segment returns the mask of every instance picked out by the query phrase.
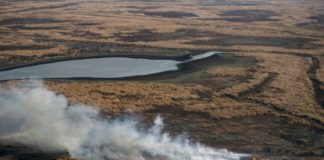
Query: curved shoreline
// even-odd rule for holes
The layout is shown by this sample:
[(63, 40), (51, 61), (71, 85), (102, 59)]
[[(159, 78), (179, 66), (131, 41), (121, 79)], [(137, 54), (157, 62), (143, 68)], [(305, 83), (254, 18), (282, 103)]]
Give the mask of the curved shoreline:
[(112, 55), (100, 55), (88, 56), (70, 57), (52, 58), (53, 59), (44, 60), (39, 62), (35, 62), (24, 64), (19, 64), (7, 67), (2, 67), (0, 68), (0, 72), (15, 69), (26, 67), (34, 66), (44, 64), (60, 62), (68, 61), (73, 60), (83, 60), (87, 59), (106, 58), (118, 58), (116, 57), (125, 58), (143, 59), (154, 60), (174, 60), (181, 61), (189, 59), (192, 55), (191, 53), (185, 53), (187, 54), (171, 56), (169, 55), (132, 55), (128, 54)]
[[(90, 77), (81, 77), (61, 78), (37, 78), (39, 77), (32, 78), (28, 78), (1, 80), (0, 82), (4, 82), (12, 80), (27, 80), (31, 79), (48, 80), (163, 80), (176, 78), (185, 74), (189, 74), (193, 72), (197, 71), (213, 66), (226, 64), (238, 61), (233, 55), (234, 54), (228, 53), (224, 54), (220, 52), (213, 52), (212, 55), (209, 55), (205, 57), (198, 59), (193, 59), (191, 62), (190, 59), (191, 57), (187, 54), (182, 56), (172, 57), (174, 60), (175, 58), (179, 59), (181, 58), (186, 60), (180, 61), (177, 65), (178, 69), (176, 70), (171, 70), (154, 73), (150, 74), (120, 77), (112, 78)], [(201, 55), (206, 54), (205, 52)], [(140, 57), (135, 57), (138, 58)]]

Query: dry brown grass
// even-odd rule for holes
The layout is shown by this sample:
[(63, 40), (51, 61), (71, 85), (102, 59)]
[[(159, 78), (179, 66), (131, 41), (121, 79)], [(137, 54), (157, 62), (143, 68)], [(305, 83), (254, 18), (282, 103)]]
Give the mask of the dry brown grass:
[[(124, 1), (92, 1), (84, 0), (66, 7), (46, 8), (46, 6), (58, 6), (75, 2), (71, 0), (56, 2), (49, 2), (15, 1), (8, 5), (0, 5), (0, 39), (0, 43), (5, 49), (0, 50), (0, 62), (4, 62), (2, 67), (15, 64), (28, 63), (24, 61), (12, 61), (17, 55), (36, 56), (36, 61), (47, 59), (41, 55), (67, 56), (74, 57), (80, 56), (79, 50), (75, 49), (75, 42), (85, 42), (78, 48), (86, 48), (85, 44), (110, 44), (131, 45), (126, 49), (116, 54), (132, 51), (134, 46), (139, 46), (144, 50), (149, 47), (174, 48), (185, 50), (196, 49), (229, 50), (242, 57), (253, 57), (257, 62), (255, 66), (233, 65), (218, 66), (206, 69), (194, 80), (174, 81), (170, 80), (162, 81), (78, 81), (69, 80), (55, 81), (45, 81), (46, 86), (53, 91), (66, 95), (72, 103), (83, 103), (96, 106), (107, 114), (114, 115), (126, 113), (169, 110), (169, 113), (177, 109), (189, 114), (198, 113), (210, 118), (220, 120), (244, 119), (254, 116), (276, 116), (273, 118), (286, 117), (289, 125), (294, 126), (306, 125), (311, 127), (324, 129), (324, 111), (316, 101), (312, 81), (307, 73), (311, 64), (310, 55), (320, 60), (320, 68), (316, 72), (316, 78), (324, 84), (324, 37), (323, 26), (319, 25), (311, 16), (322, 14), (324, 6), (322, 1), (313, 0), (267, 1), (266, 3), (256, 0), (248, 1), (257, 5), (200, 5), (194, 0), (180, 0), (181, 2), (160, 3), (156, 2), (142, 2), (132, 3)], [(277, 20), (245, 22), (232, 22), (220, 19), (229, 18), (220, 15), (224, 12), (231, 10), (263, 10), (272, 11), (279, 14), (270, 18)], [(170, 12), (168, 11), (192, 13), (198, 15), (193, 17), (173, 18), (145, 15), (145, 12)], [(266, 37), (267, 45), (245, 44), (236, 40), (243, 37)], [(229, 45), (222, 41), (218, 43), (207, 43), (203, 45), (191, 43), (195, 41), (213, 42), (217, 38), (229, 38), (233, 44)], [(46, 49), (25, 49), (15, 50), (16, 46), (38, 46), (50, 46)], [(144, 30), (150, 39), (145, 41), (135, 35)], [(19, 19), (3, 23), (2, 22), (13, 18), (27, 19), (25, 24), (19, 24)], [(103, 48), (95, 46), (89, 50), (95, 52)], [(45, 22), (31, 23), (30, 18)], [(259, 131), (258, 127), (250, 132), (255, 132), (256, 136)], [(278, 145), (272, 143), (270, 138), (266, 145)], [(178, 31), (182, 28), (188, 31), (184, 33)], [(133, 41), (121, 37), (131, 37)], [(83, 55), (91, 55), (87, 50)], [(107, 51), (99, 54), (112, 54)], [(274, 39), (283, 41), (278, 44)], [(302, 23), (307, 23), (306, 27), (302, 27)], [(52, 20), (57, 21), (53, 23), (47, 22)], [(243, 0), (237, 0), (234, 2), (243, 2)], [(246, 131), (243, 126), (242, 132)]]
[(312, 83), (306, 73), (310, 64), (309, 62), (303, 58), (290, 55), (272, 54), (257, 53), (253, 53), (255, 56), (263, 59), (263, 62), (259, 64), (260, 66), (259, 72), (273, 72), (279, 75), (260, 93), (252, 96), (251, 98), (259, 101), (260, 100), (266, 103), (272, 104), (289, 113), (293, 115), (306, 115), (313, 118), (317, 119), (322, 122), (324, 122), (324, 118), (323, 117), (324, 113), (322, 108), (315, 102), (314, 93)]
[[(193, 40), (217, 38), (219, 33), (231, 36), (279, 37), (284, 38), (290, 37), (305, 38), (313, 38), (316, 44), (323, 45), (323, 33), (319, 30), (300, 28), (295, 24), (311, 22), (307, 17), (321, 12), (316, 11), (324, 5), (319, 1), (314, 1), (310, 3), (302, 1), (279, 1), (264, 3), (253, 2), (258, 3), (257, 8), (253, 5), (242, 6), (238, 5), (216, 5), (200, 6), (193, 0), (170, 4), (154, 2), (150, 3), (142, 2), (137, 2), (135, 8), (133, 3), (113, 1), (105, 1), (95, 2), (84, 0), (77, 3), (71, 0), (66, 0), (62, 2), (44, 2), (40, 3), (20, 1), (12, 2), (12, 5), (6, 5), (2, 6), (2, 11), (0, 15), (0, 19), (5, 20), (13, 18), (32, 18), (40, 19), (39, 23), (26, 20), (25, 24), (16, 20), (11, 21), (0, 25), (4, 33), (0, 34), (1, 38), (1, 44), (14, 45), (48, 44), (49, 42), (38, 40), (40, 36), (46, 37), (46, 40), (100, 42), (109, 43), (132, 44), (162, 47), (181, 48), (194, 48), (233, 49), (243, 51), (259, 51), (299, 53), (304, 53), (317, 55), (323, 52), (323, 48), (313, 49), (290, 49), (278, 47), (249, 45), (249, 46), (236, 45), (228, 47), (221, 45), (205, 45), (199, 46), (185, 43)], [(120, 40), (114, 34), (119, 33), (130, 34), (138, 32), (143, 29), (147, 29), (152, 30), (157, 33), (170, 33), (174, 32), (178, 29), (192, 29), (201, 32), (209, 32), (212, 34), (193, 37), (187, 36), (162, 40), (143, 42), (139, 41), (133, 42), (128, 42)], [(274, 21), (236, 22), (229, 22), (225, 20), (217, 20), (217, 18), (225, 18), (219, 15), (224, 11), (235, 10), (269, 10), (279, 14), (271, 18), (278, 20)], [(146, 15), (142, 13), (149, 12), (166, 12), (168, 11), (192, 13), (198, 17), (170, 18)], [(66, 53), (70, 46), (64, 43), (65, 46), (63, 50), (37, 50), (38, 53)], [(16, 26), (21, 27), (59, 27), (56, 29), (33, 29), (15, 28)], [(14, 51), (22, 54), (28, 55), (36, 50)], [(15, 52), (0, 51), (2, 53), (10, 54)], [(63, 6), (49, 9), (48, 6)], [(46, 20), (55, 20), (58, 22), (46, 22)], [(311, 6), (313, 11), (314, 13), (309, 12)], [(42, 19), (46, 19), (43, 23)]]
[(144, 111), (152, 108), (158, 106), (184, 106), (186, 101), (191, 101), (198, 100), (199, 96), (195, 92), (199, 91), (204, 90), (204, 87), (194, 84), (183, 85), (175, 84), (146, 82), (148, 83), (134, 82), (130, 82), (126, 83), (120, 82), (76, 82), (60, 83), (46, 82), (49, 88), (57, 92), (61, 92), (71, 99), (72, 102), (77, 103), (83, 103), (97, 106), (105, 112), (109, 114), (128, 113)]

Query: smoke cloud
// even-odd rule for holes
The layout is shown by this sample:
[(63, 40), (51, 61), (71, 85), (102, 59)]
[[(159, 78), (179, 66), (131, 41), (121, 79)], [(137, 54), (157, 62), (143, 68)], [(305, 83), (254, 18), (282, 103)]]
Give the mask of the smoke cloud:
[(72, 157), (84, 160), (149, 160), (154, 159), (177, 160), (236, 160), (247, 155), (234, 153), (224, 150), (216, 150), (198, 143), (193, 143), (181, 135), (175, 138), (171, 138), (168, 134), (163, 132), (164, 123), (161, 117), (156, 118), (152, 127), (148, 129), (140, 129), (137, 121), (133, 119), (106, 119), (100, 118), (98, 110), (93, 107), (80, 104), (78, 105), (69, 105), (67, 98), (62, 95), (58, 95), (47, 89), (40, 83), (31, 83), (8, 90), (0, 90), (0, 140), (9, 142), (35, 146), (43, 149), (56, 151), (63, 150), (67, 150)]

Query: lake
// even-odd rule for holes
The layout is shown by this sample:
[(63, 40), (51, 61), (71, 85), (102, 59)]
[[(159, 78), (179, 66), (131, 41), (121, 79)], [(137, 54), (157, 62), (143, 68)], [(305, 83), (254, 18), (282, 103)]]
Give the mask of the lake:
[(0, 72), (0, 80), (14, 80), (19, 79), (42, 78), (47, 79), (82, 78), (107, 78), (107, 79), (131, 77), (155, 74), (170, 71), (175, 71), (180, 69), (179, 67), (181, 64), (191, 62), (210, 57), (216, 54), (222, 54), (219, 52), (213, 51), (189, 57), (188, 59), (182, 61), (162, 59), (154, 59), (134, 58), (116, 57), (98, 58), (94, 58), (78, 60), (72, 60), (49, 63), (36, 65), (25, 67), (17, 68)]

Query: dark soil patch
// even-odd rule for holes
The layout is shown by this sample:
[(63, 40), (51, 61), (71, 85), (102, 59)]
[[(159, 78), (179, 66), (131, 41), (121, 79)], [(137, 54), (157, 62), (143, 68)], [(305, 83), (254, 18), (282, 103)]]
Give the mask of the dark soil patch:
[(276, 19), (271, 18), (274, 16), (279, 16), (279, 14), (272, 11), (264, 10), (232, 10), (230, 11), (226, 11), (219, 15), (223, 17), (218, 20), (223, 20), (231, 22), (247, 22), (264, 21), (276, 21)]
[(86, 56), (103, 55), (101, 56), (110, 55), (157, 55), (166, 56), (171, 55), (176, 56), (184, 53), (184, 49), (173, 49), (167, 48), (153, 47), (141, 45), (127, 45), (111, 43), (107, 43), (91, 42), (92, 41), (85, 42), (69, 40), (55, 39), (53, 39), (47, 36), (39, 35), (35, 34), (34, 37), (34, 41), (36, 42), (43, 43), (45, 42), (57, 45), (64, 45), (68, 47), (70, 51), (66, 51), (72, 54), (76, 54), (73, 56)]
[(28, 146), (25, 146), (17, 144), (0, 144), (0, 159), (3, 157), (10, 157), (10, 159), (23, 160), (54, 160), (60, 157), (64, 157), (68, 156), (68, 153), (66, 152), (49, 152), (43, 151), (39, 149)]
[(16, 25), (18, 26), (14, 26), (10, 27), (13, 29), (28, 30), (61, 30), (65, 29), (63, 27), (55, 26), (54, 27), (48, 26), (30, 26), (20, 25)]
[(307, 23), (300, 23), (296, 25), (299, 27), (308, 29), (317, 30), (323, 30), (324, 29), (324, 25), (319, 24), (319, 23), (314, 22), (311, 22)]
[(157, 9), (162, 7), (160, 6), (151, 6), (147, 5), (143, 6), (137, 6), (129, 5), (131, 6), (127, 5), (129, 6), (123, 6), (121, 7), (127, 8), (139, 10), (153, 9)]
[(312, 64), (309, 69), (308, 72), (309, 77), (313, 84), (314, 92), (315, 94), (315, 98), (318, 104), (323, 108), (324, 108), (324, 90), (322, 89), (322, 85), (323, 85), (321, 81), (319, 81), (316, 77), (316, 73), (317, 71), (320, 67), (320, 63), (318, 59), (313, 57), (312, 58)]
[(20, 24), (40, 24), (51, 23), (55, 23), (68, 22), (68, 21), (56, 19), (46, 18), (7, 18), (9, 19), (5, 19), (0, 21), (0, 25), (10, 25), (17, 24), (15, 25)]
[(78, 22), (80, 23), (75, 23), (75, 25), (88, 26), (99, 25), (99, 23), (91, 22)]
[(163, 2), (170, 2), (168, 3), (173, 2), (179, 2), (179, 0), (117, 0), (120, 1), (135, 2), (151, 2), (149, 3), (154, 2), (160, 2), (158, 3)]
[(202, 6), (252, 6), (259, 5), (265, 2), (253, 1), (255, 2), (251, 1), (241, 1), (225, 0), (205, 0), (203, 1), (198, 1), (197, 3)]
[(142, 10), (134, 11), (132, 10), (128, 12), (133, 13), (138, 13), (143, 14), (149, 16), (155, 16), (167, 18), (178, 18), (193, 17), (197, 17), (199, 16), (193, 13), (187, 12), (168, 11), (148, 11)]
[(71, 41), (63, 43), (65, 44), (69, 47), (71, 51), (79, 55), (89, 55), (87, 56), (96, 55), (126, 55), (124, 54), (133, 55), (156, 55), (161, 54), (162, 56), (165, 55), (165, 56), (173, 54), (173, 53), (178, 56), (181, 51), (181, 49), (177, 49), (159, 48), (142, 46), (124, 45), (115, 44), (103, 43), (83, 42), (82, 42)]
[(321, 24), (324, 25), (324, 15), (317, 15), (309, 17), (309, 19), (316, 21), (316, 22)]
[(158, 41), (162, 41), (180, 39), (195, 38), (199, 37), (214, 36), (220, 35), (222, 34), (212, 32), (196, 30), (197, 29), (177, 29), (176, 31), (163, 33), (155, 32), (149, 29), (144, 29), (137, 32), (129, 33), (131, 34), (127, 34), (117, 33), (113, 36), (119, 40), (126, 42), (137, 42), (141, 41), (143, 42)]
[(35, 45), (26, 46), (18, 45), (0, 45), (0, 51), (4, 51), (19, 50), (41, 50), (50, 49), (56, 46), (51, 46)]
[(78, 5), (78, 3), (63, 3), (65, 4), (51, 5), (50, 5), (42, 7), (34, 7), (26, 9), (20, 10), (17, 12), (21, 12), (34, 11), (45, 10), (56, 9), (68, 7)]
[(74, 30), (73, 32), (58, 32), (61, 33), (63, 35), (69, 35), (73, 37), (78, 37), (90, 39), (107, 39), (109, 38), (102, 35), (102, 34), (89, 31)]
[(287, 38), (267, 37), (255, 37), (235, 36), (231, 36), (227, 37), (224, 37), (216, 38), (209, 40), (196, 40), (188, 43), (195, 45), (212, 45), (225, 46), (242, 45), (246, 45), (267, 46), (280, 47), (292, 49), (316, 49), (321, 47), (322, 46), (312, 43), (313, 39), (305, 38)]
[(296, 25), (299, 27), (300, 27), (304, 28), (317, 30), (320, 29), (320, 30), (324, 29), (324, 15), (317, 15), (313, 16), (310, 16), (309, 19), (313, 21), (312, 22), (306, 23), (300, 23)]

